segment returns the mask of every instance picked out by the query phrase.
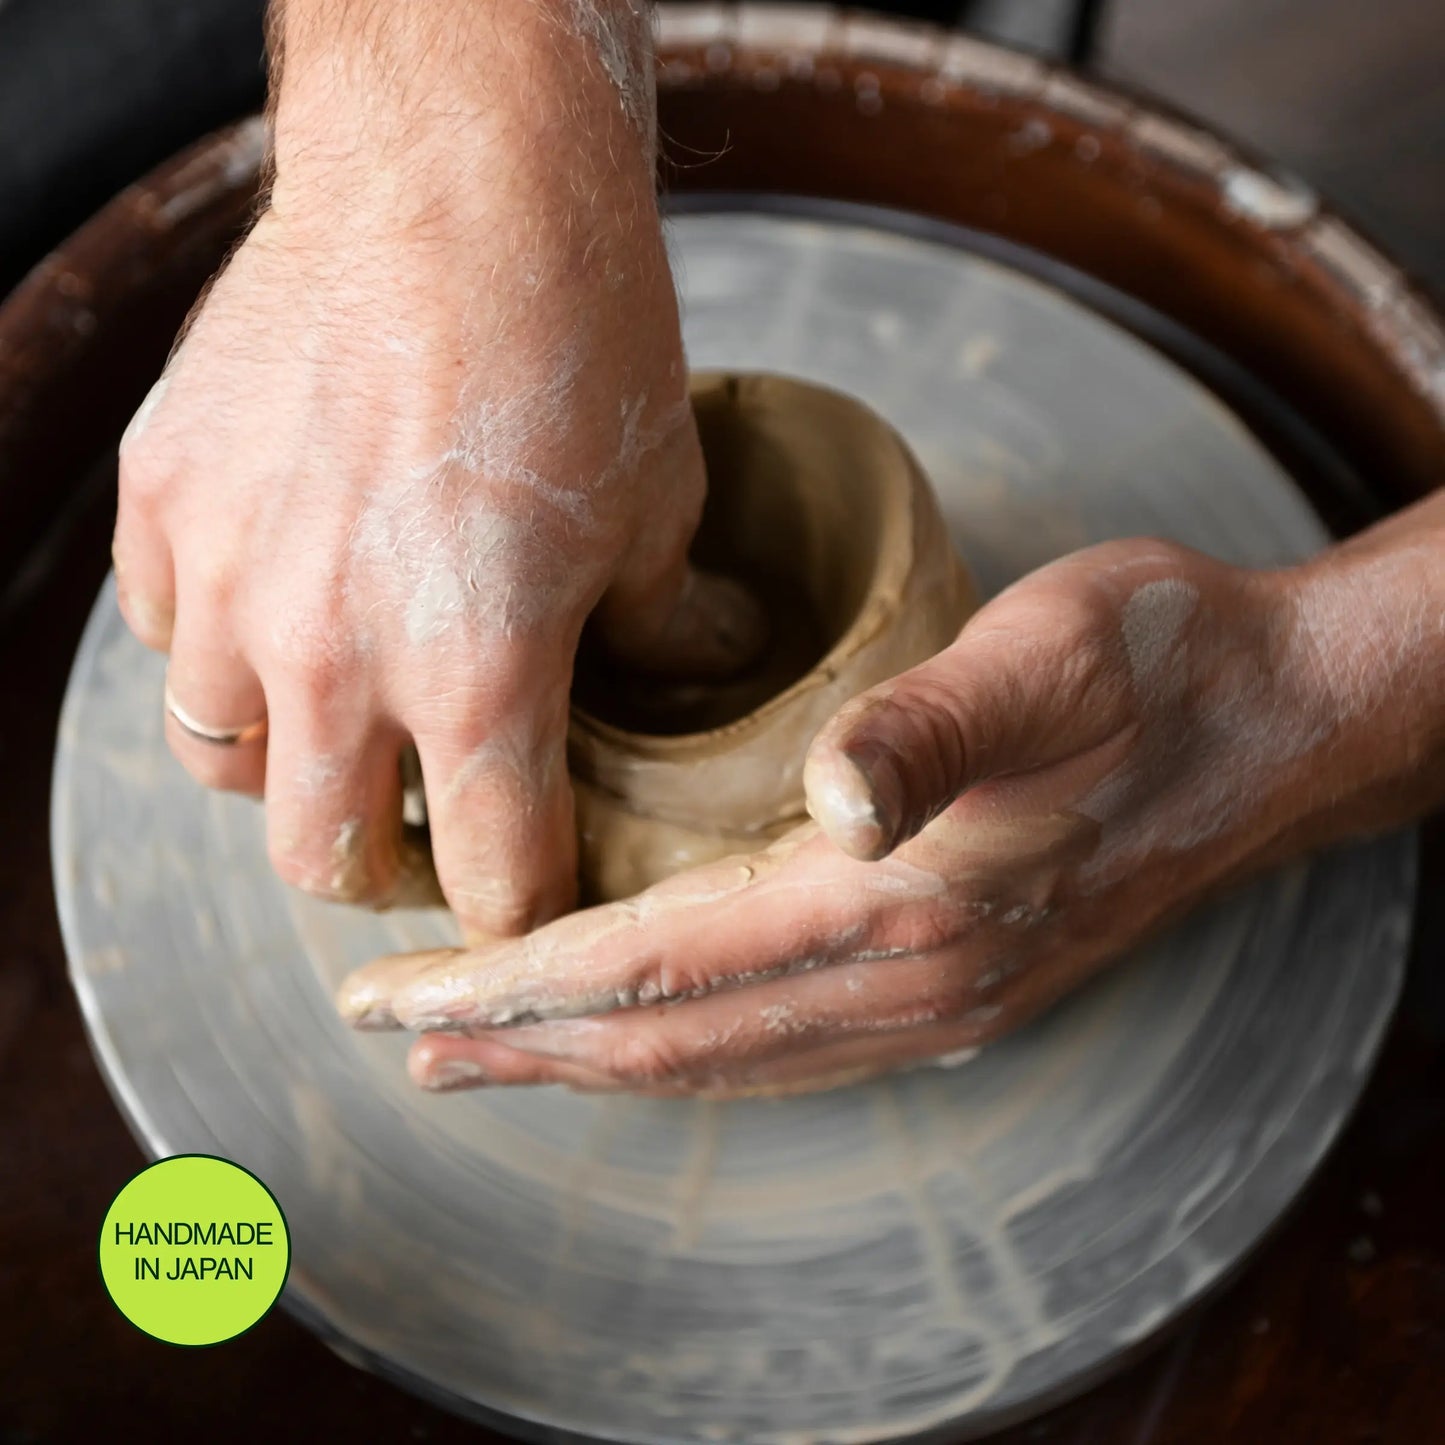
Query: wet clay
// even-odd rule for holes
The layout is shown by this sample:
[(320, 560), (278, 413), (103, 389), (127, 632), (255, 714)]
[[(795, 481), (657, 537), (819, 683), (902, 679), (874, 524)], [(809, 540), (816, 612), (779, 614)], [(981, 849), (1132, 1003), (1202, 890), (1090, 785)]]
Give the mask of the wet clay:
[[(950, 539), (931, 485), (908, 446), (891, 426), (864, 404), (828, 388), (775, 375), (696, 373), (691, 392), (707, 469), (708, 497), (691, 556), (703, 569), (739, 580), (764, 604), (769, 626), (768, 643), (746, 668), (729, 677), (700, 680), (650, 674), (620, 664), (585, 634), (577, 661), (567, 747), (579, 836), (579, 898), (584, 906), (627, 898), (681, 870), (762, 848), (806, 818), (802, 768), (811, 739), (846, 700), (931, 656), (952, 641), (977, 604), (977, 593)], [(404, 884), (396, 902), (411, 906), (442, 902), (426, 843), (419, 773), (408, 786)]]
[(700, 566), (742, 580), (764, 603), (772, 629), (769, 644), (751, 666), (726, 681), (687, 682), (627, 671), (585, 644), (578, 661), (568, 756), (577, 804), (580, 885), (584, 903), (624, 898), (684, 868), (760, 848), (806, 817), (801, 769), (812, 737), (845, 700), (936, 653), (951, 641), (977, 602), (925, 475), (899, 435), (869, 408), (833, 390), (777, 376), (705, 374), (693, 378), (692, 395), (708, 472), (710, 494), (692, 554)]
[[(567, 755), (576, 805), (579, 897), (582, 907), (627, 898), (682, 870), (760, 849), (806, 819), (802, 768), (811, 739), (846, 700), (932, 656), (951, 642), (978, 604), (978, 594), (947, 532), (932, 485), (899, 433), (865, 404), (825, 387), (775, 375), (703, 373), (693, 375), (691, 393), (708, 474), (708, 497), (691, 554), (698, 566), (742, 582), (765, 607), (770, 637), (758, 657), (734, 676), (701, 680), (651, 674), (619, 663), (585, 633), (576, 662)], [(404, 831), (401, 880), (393, 906), (441, 906), (444, 902), (430, 858), (420, 768), (411, 752), (404, 759)]]

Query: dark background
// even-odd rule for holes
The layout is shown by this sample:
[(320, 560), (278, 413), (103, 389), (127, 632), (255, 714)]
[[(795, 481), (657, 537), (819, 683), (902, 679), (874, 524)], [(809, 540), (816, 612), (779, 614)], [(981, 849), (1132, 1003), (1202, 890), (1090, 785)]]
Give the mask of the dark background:
[[(1445, 288), (1445, 0), (1080, 0), (884, 0), (872, 8), (919, 16), (1060, 53), (1084, 53), (1099, 70), (1150, 89), (1299, 170), (1425, 278)], [(193, 138), (261, 103), (261, 0), (0, 0), (0, 294), (9, 289), (28, 266), (119, 188)]]

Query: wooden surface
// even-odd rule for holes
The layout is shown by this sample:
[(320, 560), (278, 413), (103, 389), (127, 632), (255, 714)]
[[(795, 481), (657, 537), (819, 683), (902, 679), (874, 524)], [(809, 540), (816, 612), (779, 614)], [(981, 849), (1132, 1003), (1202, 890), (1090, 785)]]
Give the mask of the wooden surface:
[[(114, 1192), (141, 1161), (91, 1060), (68, 984), (52, 901), (47, 840), (48, 759), (68, 663), (105, 564), (112, 497), (103, 485), (0, 633), (0, 667), (15, 680), (0, 716), (0, 748), (11, 782), (0, 798), (1, 927), (8, 946), (0, 957), (0, 1301), (0, 1443), (95, 1441), (130, 1421), (150, 1439), (278, 1440), (477, 1441), (491, 1438), (340, 1362), (279, 1311), (239, 1341), (206, 1350), (175, 1350), (141, 1335), (118, 1315), (99, 1286), (96, 1230)], [(1439, 1162), (1445, 1149), (1445, 1070), (1441, 1070), (1440, 947), (1445, 938), (1445, 908), (1427, 885), (1409, 992), (1380, 1070), (1348, 1134), (1293, 1216), (1233, 1285), (1131, 1369), (1070, 1406), (996, 1439), (1079, 1445), (1277, 1445), (1281, 1442), (1378, 1442), (1424, 1445), (1445, 1437), (1445, 1228)], [(1426, 879), (1445, 877), (1445, 849), (1437, 839), (1427, 857)]]

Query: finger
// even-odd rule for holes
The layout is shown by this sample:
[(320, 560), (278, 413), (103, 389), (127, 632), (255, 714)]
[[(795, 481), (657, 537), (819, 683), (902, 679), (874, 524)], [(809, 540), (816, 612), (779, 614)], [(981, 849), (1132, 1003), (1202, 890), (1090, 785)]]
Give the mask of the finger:
[[(1080, 985), (1106, 962), (1106, 955), (1085, 951), (1057, 965), (1040, 966), (1024, 952), (1006, 949), (986, 958), (955, 957), (951, 966), (962, 974), (956, 981), (955, 1002), (938, 1021), (884, 1025), (874, 1033), (858, 1027), (820, 1035), (817, 1043), (779, 1051), (761, 1061), (726, 1064), (684, 1079), (668, 1091), (714, 1097), (741, 1097), (752, 1094), (775, 1095), (853, 1083), (901, 1068), (934, 1064), (950, 1068), (970, 1062), (983, 1048), (1026, 1025)], [(876, 988), (902, 992), (903, 979), (889, 972), (890, 965), (869, 965), (852, 971), (861, 992)], [(516, 1041), (515, 1030), (502, 1036), (510, 1046)]]
[(498, 1026), (553, 1017), (578, 1017), (622, 1007), (700, 996), (764, 978), (825, 966), (870, 945), (876, 928), (884, 924), (905, 944), (936, 926), (924, 916), (932, 895), (907, 896), (909, 864), (868, 867), (842, 858), (809, 826), (751, 857), (728, 860), (669, 879), (633, 899), (572, 915), (515, 942), (456, 953), (391, 986), (386, 972), (406, 963), (381, 959), (365, 971), (380, 992), (390, 991), (393, 1011), (404, 1026), (419, 1029)]
[[(802, 1045), (770, 1061), (739, 1066), (722, 1064), (660, 1083), (630, 1084), (546, 1056), (528, 1055), (491, 1037), (455, 1040), (466, 1061), (457, 1068), (477, 1073), (476, 1083), (496, 1086), (561, 1085), (588, 1092), (624, 1092), (649, 1096), (724, 1099), (785, 1096), (857, 1084), (900, 1069), (937, 1062), (950, 1068), (971, 1060), (990, 1040), (977, 1025), (946, 1024), (914, 1027), (811, 1046)], [(413, 1053), (425, 1042), (450, 1036), (430, 1035), (413, 1047)], [(416, 1075), (412, 1076), (425, 1087), (436, 1087)]]
[(207, 739), (199, 733), (253, 730), (267, 720), (267, 701), (261, 682), (245, 657), (235, 648), (226, 619), (199, 599), (178, 616), (166, 678), (166, 737), (172, 752), (191, 775), (205, 787), (260, 796), (264, 789), (268, 746), (265, 727), (246, 740), (230, 743)]
[(408, 1055), (408, 1072), (414, 1083), (435, 1093), (487, 1086), (531, 1083), (564, 1085), (578, 1092), (607, 1093), (625, 1092), (625, 1085), (593, 1071), (522, 1053), (491, 1037), (474, 1039), (459, 1035), (429, 1034), (415, 1041)]
[(980, 1040), (1001, 1014), (1001, 1005), (989, 999), (993, 985), (981, 987), (960, 964), (957, 949), (898, 953), (880, 960), (876, 950), (860, 948), (826, 969), (675, 1004), (632, 1008), (597, 1017), (557, 1020), (510, 1029), (494, 1037), (509, 1047), (603, 1075), (632, 1088), (687, 1084), (717, 1085), (751, 1076), (758, 1068), (812, 1049), (859, 1038), (876, 1053), (879, 1037), (950, 1022), (968, 1042)]
[[(723, 1097), (787, 1093), (838, 1086), (946, 1054), (969, 1056), (1031, 1015), (1028, 1008), (977, 1002), (957, 1016), (930, 1022), (922, 997), (907, 1009), (889, 1002), (915, 982), (889, 964), (840, 967), (829, 979), (809, 977), (802, 987), (784, 983), (759, 986), (740, 995), (660, 1008), (632, 1010), (595, 1020), (565, 1021), (472, 1036), (429, 1034), (412, 1047), (411, 1075), (426, 1088), (560, 1084), (593, 1092), (624, 1090), (634, 1093)], [(847, 1000), (823, 1000), (824, 982), (832, 992), (840, 984)], [(873, 973), (872, 1001), (861, 999), (866, 974)]]
[(541, 691), (546, 700), (535, 708), (490, 697), (464, 698), (444, 709), (432, 706), (414, 720), (413, 729), (425, 783), (433, 856), (442, 891), (469, 937), (502, 938), (516, 936), (571, 907), (576, 887), (576, 838), (565, 755), (566, 695), (561, 683)]
[(134, 634), (145, 645), (162, 653), (170, 649), (175, 617), (175, 579), (172, 553), (160, 523), (158, 503), (165, 476), (162, 465), (139, 445), (157, 405), (163, 397), (169, 380), (163, 376), (152, 388), (130, 422), (120, 444), (118, 509), (112, 552), (120, 610)]
[(122, 490), (118, 504), (117, 520), (112, 542), (112, 563), (115, 574), (119, 609), (134, 635), (146, 646), (161, 653), (170, 651), (175, 622), (175, 579), (172, 553), (160, 526), (137, 515), (137, 509)]
[(761, 654), (770, 633), (766, 617), (759, 602), (738, 581), (696, 568), (681, 557), (659, 571), (623, 574), (598, 607), (595, 621), (608, 652), (619, 660), (640, 669), (678, 677), (720, 677), (737, 672)]
[[(952, 814), (887, 860), (867, 865), (845, 857), (809, 823), (755, 854), (725, 860), (669, 878), (631, 899), (573, 914), (512, 943), (381, 957), (351, 975), (338, 997), (344, 1016), (369, 1015), (369, 1025), (437, 1029), (501, 1027), (541, 1019), (586, 1016), (638, 1005), (696, 997), (848, 961), (858, 949), (919, 951), (959, 938), (979, 917), (997, 917), (1009, 927), (1035, 926), (1049, 917), (1047, 887), (1065, 861), (1088, 851), (1097, 840), (1098, 825), (1074, 815), (958, 819)], [(1019, 880), (1045, 879), (1042, 896)]]
[(278, 684), (274, 689), (265, 784), (268, 842), (273, 867), (284, 880), (314, 896), (330, 900), (381, 905), (391, 900), (398, 881), (402, 827), (401, 732), (340, 694), (323, 699)]
[(950, 1022), (912, 1028), (870, 1038), (850, 1038), (805, 1049), (753, 1068), (716, 1074), (712, 1078), (675, 1087), (674, 1091), (710, 1098), (774, 1097), (824, 1090), (864, 1082), (890, 1072), (936, 1063), (951, 1068), (970, 1061), (990, 1042), (1015, 1025), (1011, 1020), (1006, 1026)]
[(462, 951), (452, 948), (442, 948), (386, 957), (354, 971), (340, 985), (335, 996), (336, 1007), (343, 1021), (353, 1028), (362, 1031), (396, 1030), (401, 1027), (392, 1009), (393, 994), (414, 979), (457, 956)]
[(614, 580), (595, 611), (593, 622), (607, 650), (617, 659), (636, 668), (681, 677), (727, 676), (748, 664), (760, 653), (770, 633), (764, 613), (753, 597), (736, 582), (695, 568), (687, 559), (706, 489), (704, 460), (692, 407), (684, 403), (672, 419), (668, 435), (661, 439), (650, 465), (669, 482), (666, 504), (644, 520)]
[[(1017, 774), (1038, 772), (1090, 752), (1114, 738), (1127, 721), (1127, 686), (1087, 607), (1041, 586), (1042, 598), (1021, 595), (992, 605), (1003, 612), (966, 627), (957, 641), (935, 657), (846, 703), (812, 742), (805, 765), (804, 783), (809, 812), (841, 850), (857, 859), (880, 859), (924, 828), (968, 789)], [(1106, 769), (1107, 758), (1078, 770), (1081, 785)], [(1047, 779), (1035, 802), (1060, 793), (1065, 780)]]
[(112, 560), (116, 578), (118, 607), (132, 633), (148, 648), (163, 653), (170, 651), (175, 622), (175, 584), (170, 550), (158, 532), (136, 536), (136, 526), (123, 510), (119, 516), (112, 548)]

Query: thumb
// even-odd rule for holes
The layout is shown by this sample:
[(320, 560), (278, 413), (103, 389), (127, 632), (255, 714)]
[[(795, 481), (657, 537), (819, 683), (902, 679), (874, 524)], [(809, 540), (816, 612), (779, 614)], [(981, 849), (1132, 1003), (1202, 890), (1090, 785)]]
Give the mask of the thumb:
[(1097, 686), (1101, 674), (1050, 640), (992, 629), (972, 634), (967, 628), (955, 643), (929, 660), (846, 703), (814, 739), (805, 764), (804, 783), (809, 812), (836, 846), (854, 858), (870, 862), (888, 856), (957, 800), (964, 791), (990, 780), (1052, 766), (1104, 741), (1121, 726), (1117, 706)]

